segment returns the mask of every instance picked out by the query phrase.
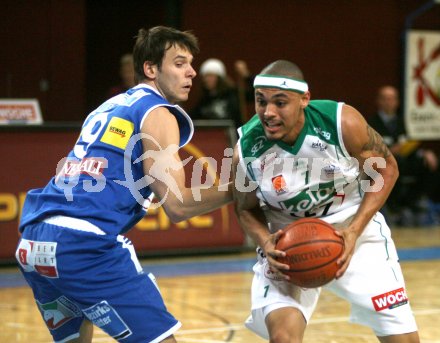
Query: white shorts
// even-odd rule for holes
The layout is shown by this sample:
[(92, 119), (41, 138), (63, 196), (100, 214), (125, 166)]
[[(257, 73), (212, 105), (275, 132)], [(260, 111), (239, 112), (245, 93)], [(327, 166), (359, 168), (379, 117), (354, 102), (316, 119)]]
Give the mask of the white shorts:
[[(342, 278), (333, 281), (324, 287), (338, 296), (348, 301), (351, 305), (351, 312), (350, 321), (356, 323), (370, 327), (378, 337), (408, 333), (417, 331), (417, 326), (407, 298), (403, 275), (399, 263), (396, 249), (391, 237), (391, 232), (382, 215), (378, 212), (367, 226), (357, 242), (354, 254), (348, 268)], [(306, 321), (310, 320), (319, 298), (320, 288), (312, 289), (306, 289), (291, 285), (287, 282), (274, 279), (270, 272), (266, 258), (258, 253), (258, 261), (253, 268), (255, 274), (253, 279), (251, 295), (252, 299), (252, 312), (245, 324), (248, 328), (264, 338), (269, 339), (265, 318), (272, 310), (283, 307), (293, 307), (299, 309), (303, 314)]]

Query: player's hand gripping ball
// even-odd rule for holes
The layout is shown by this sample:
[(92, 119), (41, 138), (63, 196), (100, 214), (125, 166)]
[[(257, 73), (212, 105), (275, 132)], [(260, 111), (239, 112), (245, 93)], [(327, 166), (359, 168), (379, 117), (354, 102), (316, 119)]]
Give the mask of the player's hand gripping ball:
[(286, 252), (286, 256), (278, 259), (279, 262), (289, 265), (291, 269), (282, 272), (290, 277), (290, 281), (294, 284), (306, 288), (314, 288), (322, 286), (333, 280), (339, 267), (336, 262), (344, 250), (344, 243), (342, 238), (335, 233), (335, 229), (329, 224), (322, 220), (315, 218), (304, 218), (287, 225), (283, 230), (283, 234), (276, 244), (276, 249)]

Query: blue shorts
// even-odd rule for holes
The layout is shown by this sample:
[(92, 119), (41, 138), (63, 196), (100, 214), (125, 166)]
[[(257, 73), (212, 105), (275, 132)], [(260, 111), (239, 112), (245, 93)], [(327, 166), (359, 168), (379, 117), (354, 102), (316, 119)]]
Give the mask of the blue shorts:
[(119, 342), (159, 342), (174, 333), (182, 325), (167, 310), (153, 275), (144, 273), (136, 257), (133, 246), (130, 241), (122, 236), (99, 235), (91, 232), (84, 232), (41, 222), (26, 227), (17, 248), (16, 256), (24, 276), (34, 292), (36, 302), (45, 322), (51, 333), (55, 342), (64, 342), (78, 337), (80, 326), (86, 318)]

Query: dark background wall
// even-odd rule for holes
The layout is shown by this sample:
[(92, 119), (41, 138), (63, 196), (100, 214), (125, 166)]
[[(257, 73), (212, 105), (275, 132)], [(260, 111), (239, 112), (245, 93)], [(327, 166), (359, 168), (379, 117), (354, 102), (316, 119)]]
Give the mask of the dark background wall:
[(0, 98), (38, 98), (42, 109), (43, 115), (46, 120), (82, 120), (85, 107), (86, 86), (85, 82), (87, 49), (85, 43), (85, 36), (86, 8), (81, 1), (67, 0), (58, 1), (40, 0), (35, 1), (13, 0), (1, 0), (0, 5)]
[[(0, 97), (37, 97), (40, 101), (45, 121), (74, 121), (84, 119), (87, 113), (104, 100), (109, 87), (117, 83), (119, 56), (131, 50), (137, 30), (142, 26), (171, 25), (181, 29), (192, 30), (200, 38), (201, 52), (193, 64), (197, 69), (205, 58), (214, 57), (222, 59), (233, 77), (233, 62), (237, 59), (245, 59), (255, 74), (273, 60), (282, 58), (294, 61), (302, 68), (311, 88), (312, 98), (327, 98), (348, 102), (367, 115), (374, 111), (374, 100), (376, 89), (383, 84), (401, 85), (403, 61), (403, 33), (407, 16), (428, 1), (414, 0), (340, 0), (330, 2), (326, 0), (283, 0), (261, 1), (230, 0), (218, 1), (190, 0), (143, 1), (87, 0), (38, 0), (34, 1), (2, 0), (0, 18)], [(436, 6), (414, 21), (414, 28), (440, 30), (440, 4)], [(190, 109), (198, 95), (198, 80), (185, 107)]]

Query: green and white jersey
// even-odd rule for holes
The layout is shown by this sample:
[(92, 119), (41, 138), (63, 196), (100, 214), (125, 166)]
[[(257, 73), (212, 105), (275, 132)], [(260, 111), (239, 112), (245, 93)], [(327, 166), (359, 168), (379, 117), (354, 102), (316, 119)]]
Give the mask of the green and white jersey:
[(355, 213), (362, 199), (362, 194), (360, 184), (361, 178), (357, 160), (349, 155), (343, 142), (341, 128), (341, 115), (343, 103), (325, 100), (312, 100), (305, 109), (305, 124), (293, 147), (281, 141), (271, 141), (266, 138), (263, 127), (256, 114), (249, 122), (239, 129), (240, 137), (238, 143), (240, 158), (240, 164), (249, 179), (255, 181), (257, 185), (257, 195), (266, 214), (272, 232), (301, 217), (318, 217), (332, 224), (340, 223), (344, 221)]

